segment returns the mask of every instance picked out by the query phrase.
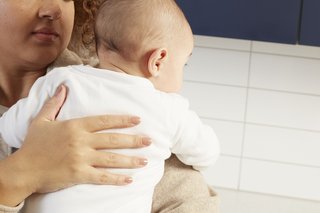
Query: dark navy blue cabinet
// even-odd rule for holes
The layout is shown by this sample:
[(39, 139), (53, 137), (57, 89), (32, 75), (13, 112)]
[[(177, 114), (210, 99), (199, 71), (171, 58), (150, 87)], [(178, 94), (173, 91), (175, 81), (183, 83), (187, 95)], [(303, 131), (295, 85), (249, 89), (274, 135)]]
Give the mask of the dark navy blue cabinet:
[(195, 34), (245, 39), (267, 41), (285, 43), (296, 43), (298, 38), (299, 23), (301, 8), (301, 0), (177, 0), (177, 2), (185, 13)]
[(299, 44), (320, 46), (320, 0), (303, 0), (302, 12), (300, 40)]
[(320, 0), (177, 0), (177, 2), (185, 13), (195, 34), (223, 37), (265, 41), (284, 43), (320, 46)]

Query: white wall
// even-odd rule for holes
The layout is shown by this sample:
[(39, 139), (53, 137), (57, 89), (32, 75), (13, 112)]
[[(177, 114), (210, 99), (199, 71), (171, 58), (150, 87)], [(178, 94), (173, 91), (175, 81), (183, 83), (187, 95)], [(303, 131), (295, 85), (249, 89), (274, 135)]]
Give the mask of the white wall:
[(195, 49), (185, 72), (185, 80), (182, 94), (190, 100), (191, 106), (201, 117), (203, 121), (214, 128), (220, 140), (222, 148), (222, 153), (217, 163), (204, 174), (209, 184), (220, 187), (315, 200), (320, 200), (320, 48), (304, 46), (219, 38), (213, 37), (195, 36)]

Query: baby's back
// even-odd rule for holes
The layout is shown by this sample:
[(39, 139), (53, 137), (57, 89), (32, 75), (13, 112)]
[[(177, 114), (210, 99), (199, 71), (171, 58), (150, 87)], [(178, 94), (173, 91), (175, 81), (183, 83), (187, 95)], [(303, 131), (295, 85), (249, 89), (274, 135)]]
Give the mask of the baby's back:
[(111, 114), (127, 114), (139, 116), (142, 122), (136, 127), (105, 131), (112, 132), (149, 136), (152, 140), (152, 146), (139, 149), (115, 150), (107, 150), (114, 152), (134, 156), (140, 156), (148, 158), (148, 166), (138, 169), (108, 169), (109, 172), (131, 175), (134, 182), (126, 186), (117, 186), (95, 185), (84, 184), (75, 186), (53, 193), (32, 195), (27, 201), (24, 210), (25, 213), (46, 213), (69, 212), (85, 213), (90, 212), (100, 213), (111, 212), (127, 213), (129, 212), (150, 213), (154, 188), (161, 178), (163, 174), (164, 166), (164, 160), (170, 157), (172, 144), (172, 140), (174, 136), (176, 122), (171, 122), (174, 120), (172, 111), (175, 106), (167, 106), (173, 103), (167, 103), (166, 94), (155, 90), (150, 82), (144, 78), (129, 76), (125, 74), (108, 71), (102, 71), (97, 69), (81, 66), (68, 67), (69, 71), (48, 74), (48, 84), (52, 84), (48, 91), (54, 92), (56, 85), (63, 83), (67, 86), (69, 91), (67, 99), (61, 110), (57, 119), (62, 120), (94, 115)]

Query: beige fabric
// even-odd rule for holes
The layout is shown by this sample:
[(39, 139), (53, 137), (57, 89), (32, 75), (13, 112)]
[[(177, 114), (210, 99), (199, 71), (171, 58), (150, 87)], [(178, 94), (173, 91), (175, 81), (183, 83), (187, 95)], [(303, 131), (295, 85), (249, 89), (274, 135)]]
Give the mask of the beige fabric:
[(25, 203), (21, 203), (16, 207), (9, 207), (0, 205), (0, 213), (18, 213), (22, 208), (24, 204)]
[(161, 181), (157, 186), (154, 194), (153, 201), (153, 206), (152, 213), (193, 213), (197, 212), (202, 213), (219, 213), (219, 198), (215, 192), (207, 186), (201, 174), (190, 167), (183, 164), (179, 161), (174, 154), (171, 158), (166, 161), (165, 168), (165, 172), (163, 177)]
[(81, 58), (75, 53), (71, 51), (68, 49), (62, 52), (62, 53), (49, 68), (50, 69), (54, 68), (55, 67), (60, 67), (69, 65), (73, 64), (72, 65), (82, 64), (83, 62)]
[[(4, 143), (1, 137), (1, 134), (0, 136), (0, 160), (6, 158), (9, 154), (11, 150), (7, 145), (7, 144)], [(9, 108), (0, 105), (0, 116), (1, 118), (2, 114)]]

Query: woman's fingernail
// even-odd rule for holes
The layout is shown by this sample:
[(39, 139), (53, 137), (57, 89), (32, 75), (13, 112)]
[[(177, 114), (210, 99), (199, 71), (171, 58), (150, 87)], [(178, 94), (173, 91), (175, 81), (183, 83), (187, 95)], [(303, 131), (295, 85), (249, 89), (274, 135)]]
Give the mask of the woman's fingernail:
[(60, 85), (57, 89), (54, 95), (55, 97), (59, 95), (62, 90), (62, 86)]
[(135, 125), (140, 123), (140, 117), (134, 116), (133, 115), (130, 119), (130, 121), (132, 124), (136, 124)]
[(145, 138), (142, 138), (142, 144), (145, 146), (149, 146), (151, 143), (151, 138), (147, 137), (143, 137)]
[(148, 160), (146, 159), (139, 159), (139, 165), (144, 166), (148, 164)]
[(126, 177), (125, 179), (125, 183), (128, 183), (129, 184), (133, 182), (133, 181), (132, 177)]

